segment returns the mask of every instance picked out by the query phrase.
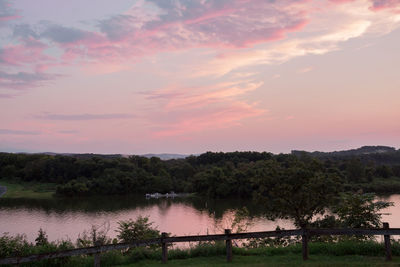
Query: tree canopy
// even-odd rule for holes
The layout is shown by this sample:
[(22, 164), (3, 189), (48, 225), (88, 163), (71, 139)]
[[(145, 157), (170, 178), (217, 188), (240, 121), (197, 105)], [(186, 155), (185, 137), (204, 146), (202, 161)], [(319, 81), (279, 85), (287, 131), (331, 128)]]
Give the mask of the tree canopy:
[(209, 152), (196, 156), (190, 156), (184, 159), (161, 160), (156, 157), (149, 158), (138, 156), (123, 157), (118, 155), (94, 155), (88, 154), (66, 155), (25, 154), (0, 153), (0, 179), (17, 182), (52, 183), (58, 185), (57, 194), (61, 196), (79, 196), (117, 194), (119, 195), (156, 192), (165, 193), (172, 191), (179, 192), (194, 192), (200, 195), (216, 198), (234, 197), (251, 198), (255, 190), (266, 192), (262, 184), (277, 183), (277, 179), (290, 179), (284, 176), (294, 176), (304, 180), (303, 173), (311, 171), (314, 179), (322, 177), (329, 180), (332, 175), (341, 179), (343, 191), (356, 191), (361, 189), (365, 192), (386, 193), (400, 193), (400, 150), (393, 150), (383, 153), (360, 154), (366, 149), (357, 154), (351, 153), (316, 153), (297, 152), (290, 154), (280, 154), (276, 155), (264, 152), (231, 152), (227, 153), (219, 152)]
[(314, 216), (318, 214), (324, 214), (326, 210), (334, 201), (338, 193), (341, 189), (341, 178), (335, 173), (327, 173), (322, 171), (322, 165), (316, 161), (305, 162), (293, 157), (290, 167), (273, 164), (273, 162), (267, 162), (262, 172), (258, 173), (253, 182), (257, 185), (254, 195), (254, 198), (265, 207), (267, 216), (271, 219), (291, 219), (296, 226), (304, 228), (310, 224)]

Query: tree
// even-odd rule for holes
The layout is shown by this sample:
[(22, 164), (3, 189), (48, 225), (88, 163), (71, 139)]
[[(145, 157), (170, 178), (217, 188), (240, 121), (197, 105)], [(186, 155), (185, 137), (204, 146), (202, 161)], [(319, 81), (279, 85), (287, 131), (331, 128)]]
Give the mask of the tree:
[(356, 158), (352, 158), (347, 164), (346, 169), (347, 176), (349, 181), (354, 182), (361, 182), (364, 180), (365, 174), (365, 168), (363, 164), (361, 163), (360, 159)]
[(134, 221), (132, 219), (120, 221), (118, 223), (118, 229), (116, 230), (118, 234), (117, 238), (123, 242), (131, 242), (137, 240), (156, 238), (160, 237), (160, 231), (152, 226), (154, 222), (149, 222), (149, 218), (140, 216)]
[[(338, 202), (331, 208), (332, 214), (318, 219), (312, 223), (311, 228), (333, 228), (337, 227), (342, 228), (375, 228), (382, 227), (382, 215), (381, 210), (393, 205), (393, 202), (381, 201), (376, 201), (376, 197), (373, 193), (364, 194), (361, 192), (352, 192), (348, 193), (342, 193)], [(332, 241), (353, 239), (358, 240), (376, 239), (374, 236), (316, 236), (312, 238), (316, 241)]]
[(373, 228), (382, 226), (381, 218), (382, 218), (381, 210), (393, 205), (393, 202), (381, 201), (375, 201), (376, 196), (370, 193), (366, 194), (360, 192), (352, 193), (342, 194), (340, 202), (333, 208), (333, 212), (338, 216), (339, 223), (344, 227), (355, 228)]
[(328, 208), (333, 202), (340, 189), (340, 179), (335, 173), (322, 173), (321, 165), (314, 162), (303, 162), (289, 157), (290, 164), (284, 161), (278, 163), (274, 161), (268, 161), (263, 169), (259, 170), (257, 175), (253, 181), (256, 188), (254, 198), (266, 208), (266, 215), (271, 219), (291, 219), (297, 227), (306, 228), (311, 222), (314, 216), (318, 214), (324, 214)]
[(41, 228), (40, 228), (38, 232), (38, 235), (36, 239), (35, 240), (36, 246), (44, 246), (49, 244), (48, 237), (45, 231)]

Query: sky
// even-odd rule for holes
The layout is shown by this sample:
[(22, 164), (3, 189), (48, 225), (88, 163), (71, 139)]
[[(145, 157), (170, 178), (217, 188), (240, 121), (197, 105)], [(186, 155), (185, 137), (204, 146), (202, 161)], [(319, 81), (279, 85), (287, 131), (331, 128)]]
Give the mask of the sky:
[(330, 151), (354, 148), (364, 145), (385, 145), (399, 147), (400, 135), (400, 0), (114, 0), (0, 0), (0, 151), (15, 152), (119, 153), (124, 154), (165, 153), (195, 154), (210, 151), (267, 151), (275, 153), (286, 153), (294, 149), (313, 151)]

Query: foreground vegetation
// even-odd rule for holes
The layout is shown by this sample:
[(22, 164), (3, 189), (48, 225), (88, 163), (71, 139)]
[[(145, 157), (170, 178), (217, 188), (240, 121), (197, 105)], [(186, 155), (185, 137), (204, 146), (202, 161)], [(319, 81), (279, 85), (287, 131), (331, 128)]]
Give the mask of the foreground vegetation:
[(341, 186), (340, 191), (356, 191), (361, 189), (365, 192), (386, 193), (400, 193), (400, 150), (382, 147), (367, 147), (355, 152), (331, 153), (309, 153), (295, 150), (292, 154), (284, 154), (274, 155), (270, 153), (248, 152), (216, 153), (208, 152), (198, 156), (190, 156), (184, 159), (180, 159), (163, 161), (156, 157), (148, 158), (138, 156), (122, 157), (118, 155), (105, 156), (88, 154), (64, 156), (60, 155), (0, 153), (0, 179), (7, 181), (11, 184), (29, 182), (41, 184), (49, 183), (58, 185), (56, 189), (57, 196), (78, 196), (145, 193), (157, 192), (164, 193), (172, 191), (179, 192), (194, 192), (211, 197), (235, 197), (252, 198), (255, 193), (266, 179), (282, 179), (285, 175), (295, 173), (300, 169), (304, 171), (302, 175), (310, 178), (319, 176), (335, 178), (336, 183)]
[[(385, 263), (384, 244), (370, 241), (366, 242), (354, 241), (349, 240), (336, 243), (328, 243), (314, 242), (309, 244), (310, 254), (310, 259), (306, 262), (302, 261), (301, 248), (301, 244), (295, 244), (283, 247), (242, 248), (233, 247), (233, 262), (228, 265), (241, 266), (299, 266), (397, 266), (400, 262), (400, 243), (394, 242), (392, 246), (393, 261), (389, 263)], [(176, 266), (226, 266), (226, 250), (223, 243), (204, 243), (188, 249), (170, 249), (168, 253), (169, 265)], [(123, 252), (111, 252), (102, 254), (101, 259), (102, 266), (161, 266), (161, 250), (158, 248), (139, 248)], [(45, 260), (28, 264), (23, 264), (20, 266), (93, 266), (93, 256), (88, 256), (64, 258), (63, 259)], [(43, 252), (47, 249), (38, 247), (37, 250)]]
[[(314, 256), (306, 262), (305, 262), (300, 259), (300, 255), (288, 253), (290, 254), (271, 256), (267, 255), (249, 256), (235, 255), (231, 263), (227, 263), (225, 259), (220, 256), (206, 257), (172, 260), (168, 262), (168, 266), (251, 266), (255, 267), (268, 266), (335, 266), (346, 266), (399, 266), (400, 260), (396, 258), (391, 262), (384, 262), (382, 257), (361, 256), (357, 255), (345, 256), (317, 255)], [(116, 266), (166, 266), (158, 261), (152, 260), (146, 260), (135, 263)]]

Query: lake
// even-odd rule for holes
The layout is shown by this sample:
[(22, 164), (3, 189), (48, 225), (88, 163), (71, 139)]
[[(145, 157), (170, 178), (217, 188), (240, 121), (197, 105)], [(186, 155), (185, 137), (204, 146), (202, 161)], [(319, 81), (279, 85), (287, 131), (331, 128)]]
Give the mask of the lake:
[[(121, 220), (135, 219), (139, 216), (148, 216), (161, 232), (168, 232), (174, 235), (189, 235), (222, 233), (223, 229), (230, 227), (235, 209), (245, 206), (249, 209), (252, 224), (246, 231), (260, 231), (275, 230), (277, 225), (287, 229), (293, 228), (293, 224), (289, 221), (282, 220), (270, 221), (262, 215), (262, 208), (248, 200), (232, 199), (215, 200), (195, 197), (191, 198), (159, 199), (147, 199), (143, 196), (133, 196), (129, 197), (105, 197), (69, 199), (35, 200), (13, 199), (0, 199), (0, 234), (7, 232), (12, 235), (25, 233), (28, 240), (33, 242), (40, 227), (47, 232), (50, 241), (70, 238), (74, 243), (80, 233), (90, 229), (92, 225), (102, 229), (109, 229), (107, 235), (111, 237), (116, 237), (117, 222)], [(383, 213), (391, 213), (383, 215), (383, 221), (388, 222), (391, 227), (400, 227), (400, 195), (391, 195), (382, 199), (394, 202), (394, 206), (387, 209)]]

